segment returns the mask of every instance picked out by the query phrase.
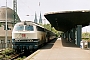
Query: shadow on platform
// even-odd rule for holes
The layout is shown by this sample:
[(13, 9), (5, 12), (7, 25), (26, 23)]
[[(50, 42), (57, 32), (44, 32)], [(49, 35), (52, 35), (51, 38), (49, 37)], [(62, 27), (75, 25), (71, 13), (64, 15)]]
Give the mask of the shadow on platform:
[[(75, 44), (74, 43), (66, 42), (66, 39), (62, 38), (61, 38), (60, 42), (61, 41), (60, 45), (61, 43), (63, 47), (70, 47), (77, 48), (81, 48), (79, 47)], [(41, 48), (39, 49), (51, 49), (56, 41), (57, 41), (57, 39), (53, 39), (52, 41), (48, 43), (44, 46)]]
[(51, 49), (56, 41), (58, 39), (56, 38), (54, 39), (41, 48), (42, 49)]
[(75, 43), (71, 42), (67, 42), (66, 39), (62, 38), (61, 37), (62, 41), (61, 39), (62, 43), (62, 45), (65, 47), (75, 47), (79, 48)]

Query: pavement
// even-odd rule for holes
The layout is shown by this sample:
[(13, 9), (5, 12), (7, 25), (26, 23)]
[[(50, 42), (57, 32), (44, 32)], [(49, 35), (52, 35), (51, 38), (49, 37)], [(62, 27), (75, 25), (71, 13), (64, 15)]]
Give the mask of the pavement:
[(89, 50), (83, 49), (82, 49), (76, 45), (72, 43), (67, 43), (65, 39), (61, 38), (57, 38), (59, 39), (56, 39), (52, 41), (40, 49), (37, 50), (37, 51), (26, 58), (23, 60), (90, 60), (90, 50), (88, 49)]

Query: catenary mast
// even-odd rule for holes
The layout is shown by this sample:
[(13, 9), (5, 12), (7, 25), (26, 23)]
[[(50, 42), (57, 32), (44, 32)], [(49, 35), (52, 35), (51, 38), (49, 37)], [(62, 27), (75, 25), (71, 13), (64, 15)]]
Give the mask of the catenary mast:
[(13, 8), (14, 12), (13, 16), (14, 14), (13, 18), (14, 16), (14, 20), (13, 24), (17, 23), (18, 22), (17, 17), (17, 0), (13, 0)]

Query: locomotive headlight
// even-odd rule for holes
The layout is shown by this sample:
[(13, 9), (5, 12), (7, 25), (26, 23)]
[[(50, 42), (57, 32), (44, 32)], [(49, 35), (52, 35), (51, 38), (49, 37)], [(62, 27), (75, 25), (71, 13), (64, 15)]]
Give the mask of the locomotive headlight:
[(18, 39), (18, 41), (19, 41), (19, 40)]
[(21, 47), (24, 48), (24, 47), (25, 46)]
[(34, 45), (37, 46), (39, 45)]
[(39, 41), (35, 41), (33, 42), (37, 42)]
[(31, 41), (32, 42), (33, 42), (32, 38)]

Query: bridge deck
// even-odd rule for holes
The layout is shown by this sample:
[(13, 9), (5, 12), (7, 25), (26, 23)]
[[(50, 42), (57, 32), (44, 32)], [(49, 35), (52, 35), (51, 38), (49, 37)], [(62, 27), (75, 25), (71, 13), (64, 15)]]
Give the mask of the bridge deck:
[(62, 38), (58, 38), (57, 40), (54, 40), (49, 43), (45, 46), (38, 50), (34, 53), (25, 59), (26, 60), (90, 60), (90, 50), (85, 50), (78, 47), (74, 44), (72, 43), (66, 43), (66, 40)]

